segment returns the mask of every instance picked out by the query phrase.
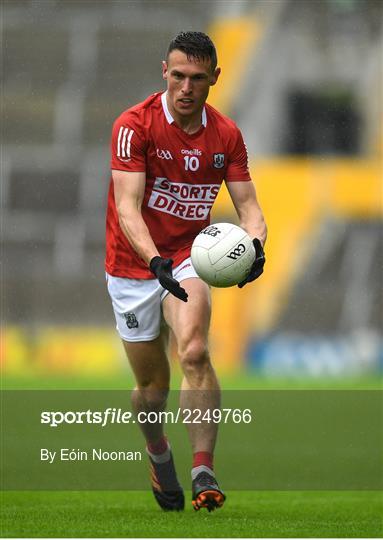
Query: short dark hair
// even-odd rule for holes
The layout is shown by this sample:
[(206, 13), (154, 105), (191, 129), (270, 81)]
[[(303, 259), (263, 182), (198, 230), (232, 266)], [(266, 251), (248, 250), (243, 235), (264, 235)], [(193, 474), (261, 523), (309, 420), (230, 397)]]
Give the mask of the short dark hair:
[(214, 71), (217, 65), (217, 56), (215, 47), (209, 36), (202, 32), (190, 31), (184, 32), (182, 31), (170, 42), (167, 53), (167, 59), (172, 50), (179, 50), (187, 56), (188, 60), (192, 59), (205, 60), (210, 59), (212, 71)]

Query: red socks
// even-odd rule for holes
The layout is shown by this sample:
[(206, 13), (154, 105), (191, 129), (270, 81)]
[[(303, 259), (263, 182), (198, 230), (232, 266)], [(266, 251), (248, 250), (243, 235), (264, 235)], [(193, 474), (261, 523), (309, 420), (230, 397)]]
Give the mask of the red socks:
[[(155, 443), (147, 443), (147, 450), (153, 461), (158, 462), (162, 462), (167, 461), (170, 457), (170, 447), (168, 443), (167, 439), (164, 435), (160, 440)], [(192, 476), (195, 476), (199, 471), (207, 469), (209, 473), (213, 474), (213, 454), (209, 452), (203, 451), (193, 453)]]
[(193, 458), (193, 463), (192, 467), (193, 469), (197, 467), (203, 466), (207, 467), (212, 470), (213, 470), (213, 454), (209, 452), (205, 452), (201, 451), (203, 452), (198, 452), (194, 453)]
[(147, 448), (150, 453), (150, 454), (159, 455), (164, 454), (167, 450), (169, 446), (167, 440), (165, 436), (163, 436), (160, 440), (155, 443), (149, 443), (147, 444)]

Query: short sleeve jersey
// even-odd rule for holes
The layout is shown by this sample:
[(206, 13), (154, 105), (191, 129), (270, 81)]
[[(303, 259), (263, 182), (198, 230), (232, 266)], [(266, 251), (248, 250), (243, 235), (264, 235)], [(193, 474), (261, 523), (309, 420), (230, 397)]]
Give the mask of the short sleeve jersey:
[[(141, 210), (143, 218), (161, 256), (174, 259), (174, 267), (189, 257), (194, 237), (210, 223), (210, 212), (223, 180), (227, 182), (250, 181), (246, 148), (240, 131), (234, 122), (206, 103), (202, 115), (202, 125), (195, 134), (186, 134), (175, 122), (167, 108), (166, 92), (152, 95), (143, 102), (123, 112), (114, 123), (111, 144), (111, 169), (129, 172), (146, 172), (145, 192)], [(147, 265), (134, 250), (120, 227), (114, 196), (113, 182), (111, 178), (108, 197), (106, 237), (106, 270), (110, 275), (139, 279), (154, 279)]]

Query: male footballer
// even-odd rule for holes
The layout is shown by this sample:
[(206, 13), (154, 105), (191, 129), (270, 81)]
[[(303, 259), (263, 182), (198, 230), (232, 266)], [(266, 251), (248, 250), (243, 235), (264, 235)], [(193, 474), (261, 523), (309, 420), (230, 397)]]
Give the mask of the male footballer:
[[(166, 92), (153, 94), (144, 101), (123, 112), (114, 123), (111, 146), (111, 162), (112, 176), (108, 199), (106, 241), (106, 269), (108, 290), (111, 297), (118, 330), (135, 376), (137, 385), (131, 397), (135, 413), (164, 410), (169, 390), (170, 372), (167, 350), (168, 328), (173, 332), (184, 377), (181, 386), (180, 408), (210, 410), (220, 407), (220, 388), (209, 356), (208, 339), (211, 305), (209, 286), (197, 276), (189, 256), (194, 237), (210, 223), (210, 212), (221, 185), (225, 181), (241, 225), (253, 239), (257, 256), (249, 274), (240, 287), (260, 276), (265, 262), (263, 247), (266, 237), (266, 226), (248, 170), (247, 154), (241, 133), (235, 123), (206, 103), (210, 87), (216, 84), (220, 74), (214, 45), (208, 36), (200, 32), (181, 32), (170, 43), (161, 71), (168, 86)], [(225, 497), (215, 478), (213, 458), (218, 424), (203, 422), (199, 424), (187, 424), (193, 455), (192, 470), (192, 503), (196, 510), (205, 507), (210, 511), (223, 505)], [(166, 510), (182, 510), (184, 506), (184, 493), (178, 481), (170, 445), (166, 437), (161, 423), (142, 423), (141, 427), (145, 439), (150, 462), (152, 490), (159, 505)]]

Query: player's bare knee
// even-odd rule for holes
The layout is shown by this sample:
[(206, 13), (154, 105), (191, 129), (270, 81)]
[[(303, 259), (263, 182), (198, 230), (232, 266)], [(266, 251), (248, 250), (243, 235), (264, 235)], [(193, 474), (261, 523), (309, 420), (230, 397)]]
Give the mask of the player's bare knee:
[(193, 377), (203, 377), (207, 370), (211, 369), (209, 352), (206, 343), (203, 341), (195, 340), (188, 343), (184, 348), (179, 351), (181, 365), (186, 378)]
[(159, 387), (156, 385), (151, 383), (145, 385), (139, 384), (133, 392), (132, 400), (138, 399), (146, 410), (161, 410), (165, 407), (167, 399), (169, 392), (169, 387)]

